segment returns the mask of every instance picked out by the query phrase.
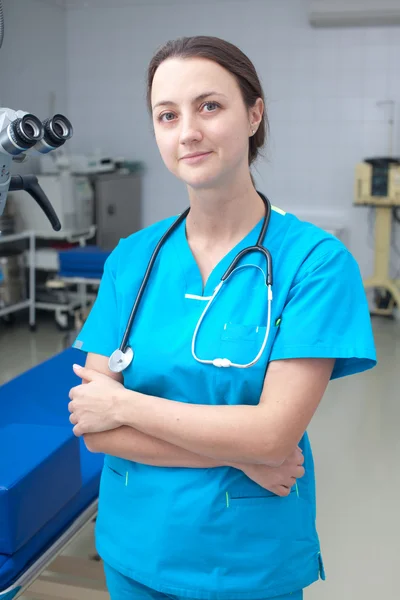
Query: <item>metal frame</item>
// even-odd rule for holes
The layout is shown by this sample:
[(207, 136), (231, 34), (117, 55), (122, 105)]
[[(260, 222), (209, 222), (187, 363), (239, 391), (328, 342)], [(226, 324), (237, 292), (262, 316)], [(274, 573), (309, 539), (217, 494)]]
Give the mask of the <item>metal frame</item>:
[[(73, 316), (76, 310), (79, 306), (83, 295), (79, 289), (77, 294), (69, 294), (70, 301), (64, 304), (60, 304), (55, 302), (36, 302), (36, 308), (44, 310), (54, 311), (56, 322), (61, 326), (67, 327), (66, 314)], [(69, 230), (57, 232), (36, 232), (35, 234), (38, 239), (64, 239), (72, 243), (79, 243), (80, 247), (84, 247), (86, 245), (86, 241), (94, 236), (96, 232), (96, 226), (93, 225), (86, 229), (79, 231), (73, 231)]]
[(95, 299), (95, 295), (87, 293), (87, 285), (99, 286), (102, 279), (96, 278), (91, 278), (75, 276), (60, 276), (59, 280), (63, 282), (67, 285), (77, 285), (80, 310), (83, 316), (86, 312), (87, 308), (88, 298), (92, 301)]
[(36, 246), (35, 235), (34, 231), (26, 231), (21, 233), (6, 235), (0, 235), (0, 244), (5, 243), (10, 243), (26, 239), (29, 239), (29, 299), (25, 301), (8, 306), (0, 309), (0, 317), (29, 307), (29, 323), (32, 329), (35, 325), (36, 321), (36, 310), (35, 295), (36, 277), (34, 263)]
[[(0, 234), (0, 244), (9, 243), (29, 239), (28, 261), (29, 279), (29, 291), (28, 300), (11, 305), (0, 309), (0, 317), (22, 310), (29, 307), (29, 326), (34, 330), (36, 323), (36, 309), (49, 310), (55, 312), (56, 321), (61, 325), (62, 317), (63, 313), (68, 313), (72, 316), (79, 304), (85, 296), (85, 291), (80, 287), (77, 295), (68, 303), (64, 304), (60, 304), (49, 302), (36, 302), (36, 262), (35, 258), (36, 248), (36, 238), (43, 239), (65, 239), (71, 242), (78, 242), (81, 247), (86, 245), (86, 239), (91, 239), (94, 235), (96, 231), (96, 227), (92, 226), (88, 229), (77, 232), (67, 231), (58, 233), (44, 232), (37, 232), (33, 230), (29, 230), (19, 233), (3, 235)], [(77, 279), (81, 279), (75, 283), (83, 285), (85, 283), (81, 277)], [(68, 278), (72, 284), (71, 278)], [(96, 283), (95, 279), (92, 283)]]
[[(101, 278), (95, 278), (76, 276), (61, 276), (57, 275), (53, 280), (49, 280), (47, 283), (50, 288), (59, 289), (66, 289), (71, 285), (77, 285), (77, 292), (73, 294), (68, 292), (71, 296), (73, 295), (75, 299), (73, 307), (68, 313), (74, 316), (74, 325), (76, 331), (80, 330), (83, 324), (86, 319), (92, 305), (97, 296), (97, 292), (88, 293), (87, 288), (90, 285), (98, 288), (101, 282)], [(56, 320), (60, 320), (62, 316), (56, 312)]]
[(101, 562), (69, 556), (59, 556), (65, 549), (97, 515), (98, 498), (80, 514), (63, 534), (9, 587), (0, 591), (0, 600), (9, 594), (15, 600), (23, 594), (33, 597), (37, 600), (53, 600), (57, 598), (64, 600), (109, 600), (109, 595), (106, 590), (105, 579)]

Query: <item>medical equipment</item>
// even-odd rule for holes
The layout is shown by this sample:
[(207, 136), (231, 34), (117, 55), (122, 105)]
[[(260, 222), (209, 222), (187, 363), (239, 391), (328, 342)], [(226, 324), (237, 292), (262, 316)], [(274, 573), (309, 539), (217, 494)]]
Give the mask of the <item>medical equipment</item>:
[(400, 280), (390, 278), (390, 257), (392, 241), (392, 220), (400, 222), (400, 158), (384, 157), (368, 158), (356, 166), (355, 183), (355, 205), (375, 206), (375, 224), (374, 275), (364, 281), (364, 287), (375, 291), (375, 306), (370, 313), (385, 316), (392, 316), (396, 305), (400, 308)]
[[(271, 311), (273, 275), (272, 266), (272, 259), (269, 251), (262, 246), (270, 220), (271, 212), (271, 205), (267, 197), (258, 192), (265, 205), (265, 216), (261, 230), (255, 246), (248, 247), (239, 252), (223, 275), (220, 283), (216, 287), (212, 296), (198, 322), (193, 335), (192, 344), (192, 354), (194, 349), (197, 333), (203, 319), (211, 304), (223, 285), (233, 272), (237, 264), (243, 257), (252, 252), (257, 252), (263, 254), (267, 262), (266, 284), (268, 291), (268, 324), (261, 350), (253, 361), (243, 365), (232, 363), (227, 358), (217, 358), (206, 362), (217, 367), (225, 367), (236, 366), (242, 368), (250, 367), (259, 359), (265, 347), (269, 331)], [(171, 234), (187, 216), (190, 210), (190, 206), (173, 223), (159, 241), (151, 257), (132, 309), (120, 347), (112, 353), (109, 359), (109, 369), (113, 372), (123, 372), (132, 362), (134, 355), (132, 348), (127, 343), (138, 308), (151, 274), (154, 263), (163, 245)], [(193, 353), (194, 359), (199, 359)]]
[[(39, 598), (107, 599), (101, 564), (88, 558), (60, 555), (84, 527), (90, 527), (96, 516), (100, 477), (104, 459), (103, 455), (89, 452), (82, 439), (73, 438), (69, 425), (68, 398), (69, 389), (80, 382), (71, 369), (74, 363), (84, 364), (84, 356), (77, 350), (69, 348), (0, 386), (0, 403), (2, 407), (0, 426), (0, 444), (2, 448), (1, 472), (13, 483), (9, 506), (11, 518), (2, 523), (0, 530), (0, 600), (9, 600), (24, 594)], [(4, 479), (0, 477), (0, 494), (4, 495)]]
[(85, 175), (114, 171), (116, 168), (116, 161), (111, 157), (97, 154), (95, 155), (67, 154), (60, 152), (49, 155), (42, 155), (39, 160), (40, 166), (40, 170), (42, 174), (57, 174), (62, 170), (68, 169), (73, 174)]
[[(234, 270), (223, 280), (217, 285), (198, 321), (192, 339), (191, 349), (193, 358), (198, 362), (205, 364), (209, 364), (218, 367), (225, 367), (248, 368), (258, 362), (265, 348), (269, 336), (271, 320), (272, 288), (268, 282), (268, 275), (266, 276), (263, 270), (257, 265), (242, 265)], [(216, 358), (211, 360), (199, 359), (195, 352), (196, 340), (200, 326), (203, 321), (206, 314), (221, 289), (222, 285), (231, 277), (233, 273), (245, 268), (255, 268), (261, 271), (264, 277), (265, 284), (267, 289), (268, 309), (267, 324), (262, 345), (259, 351), (253, 360), (247, 363), (242, 364), (233, 362), (226, 358)], [(257, 243), (256, 247), (247, 248), (242, 252), (242, 256), (251, 251), (260, 251), (265, 255), (264, 249)], [(260, 328), (257, 326), (256, 334)]]
[(73, 333), (67, 336), (69, 346), (76, 337), (76, 334), (80, 331), (89, 313), (96, 298), (98, 289), (104, 269), (104, 264), (110, 253), (102, 250), (96, 246), (88, 246), (71, 248), (59, 251), (59, 271), (56, 278), (47, 282), (47, 285), (53, 289), (62, 291), (68, 296), (70, 287), (77, 287), (77, 296), (80, 304), (73, 310), (73, 318), (69, 321), (71, 325), (70, 329), (73, 329)]
[[(117, 163), (113, 161), (113, 167), (104, 172), (97, 168), (95, 161), (91, 168), (85, 169), (84, 163), (77, 169), (76, 155), (63, 154), (58, 156), (52, 155), (42, 157), (42, 175), (38, 176), (39, 182), (52, 202), (64, 230), (81, 231), (96, 222), (96, 236), (95, 243), (104, 250), (113, 250), (121, 238), (125, 238), (142, 228), (142, 165), (138, 162), (130, 162), (130, 168), (117, 169)], [(22, 194), (12, 195), (17, 205), (17, 229), (28, 228), (37, 231), (48, 231), (48, 225), (42, 215), (35, 207), (26, 203)], [(49, 159), (47, 165), (43, 164), (45, 158)], [(89, 164), (91, 158), (86, 157)]]
[(400, 158), (384, 157), (369, 158), (356, 166), (356, 204), (382, 206), (400, 206)]
[[(39, 184), (48, 198), (51, 198), (52, 204), (59, 218), (63, 231), (67, 231), (73, 234), (87, 230), (94, 225), (94, 193), (88, 177), (81, 175), (74, 175), (68, 170), (64, 170), (54, 175), (38, 175)], [(15, 209), (16, 221), (18, 230), (31, 230), (37, 233), (47, 232), (50, 230), (48, 222), (43, 212), (38, 210), (32, 203), (26, 203), (23, 192), (14, 192), (12, 198)]]
[(73, 154), (71, 157), (71, 170), (77, 174), (91, 174), (114, 171), (116, 168), (115, 160), (109, 156), (97, 155), (83, 155)]
[(11, 166), (13, 159), (20, 162), (25, 159), (28, 152), (32, 150), (36, 150), (41, 153), (48, 153), (64, 144), (72, 135), (72, 126), (67, 118), (59, 114), (42, 122), (34, 115), (21, 110), (15, 111), (9, 108), (0, 108), (0, 215), (2, 214), (6, 203), (8, 191), (25, 190), (34, 198), (46, 215), (54, 229), (58, 231), (61, 227), (59, 220), (49, 200), (41, 188), (36, 177), (32, 175), (20, 175), (10, 176)]

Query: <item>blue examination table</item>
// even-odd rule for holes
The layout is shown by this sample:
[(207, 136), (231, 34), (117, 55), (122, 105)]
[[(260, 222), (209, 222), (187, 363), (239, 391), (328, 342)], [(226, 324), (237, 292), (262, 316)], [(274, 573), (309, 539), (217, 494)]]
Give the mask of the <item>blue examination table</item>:
[(104, 265), (106, 260), (110, 254), (110, 251), (106, 251), (94, 245), (89, 245), (81, 247), (75, 247), (58, 251), (59, 261), (59, 276), (63, 278), (72, 277), (78, 277), (90, 279), (97, 278), (101, 278), (104, 269)]
[(103, 465), (103, 455), (90, 453), (86, 448), (82, 439), (73, 437), (68, 413), (69, 389), (80, 383), (72, 370), (73, 363), (83, 364), (85, 356), (80, 352), (71, 348), (47, 360), (0, 387), (0, 600), (10, 600), (23, 592), (45, 567), (64, 547), (88, 521), (93, 520), (97, 512), (97, 500), (101, 470)]

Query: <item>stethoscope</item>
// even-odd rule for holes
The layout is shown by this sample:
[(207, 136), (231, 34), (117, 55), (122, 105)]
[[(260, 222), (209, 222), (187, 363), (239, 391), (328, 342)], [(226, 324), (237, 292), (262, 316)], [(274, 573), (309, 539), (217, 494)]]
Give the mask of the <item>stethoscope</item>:
[[(265, 205), (265, 214), (261, 230), (255, 246), (249, 246), (240, 251), (232, 261), (230, 265), (223, 275), (220, 282), (216, 287), (197, 323), (192, 340), (192, 354), (196, 361), (205, 364), (211, 364), (217, 367), (226, 367), (247, 368), (255, 364), (260, 358), (266, 345), (270, 331), (273, 275), (271, 253), (262, 245), (268, 228), (271, 215), (271, 204), (267, 197), (258, 192)], [(249, 363), (244, 364), (232, 363), (228, 358), (217, 358), (209, 360), (203, 360), (197, 357), (195, 350), (197, 335), (200, 327), (208, 310), (223, 286), (234, 271), (239, 261), (250, 252), (259, 252), (263, 254), (267, 263), (267, 272), (265, 276), (265, 284), (267, 288), (268, 308), (268, 313), (266, 331), (260, 350), (254, 360)], [(190, 206), (178, 217), (161, 238), (152, 254), (138, 292), (119, 348), (111, 354), (108, 365), (110, 370), (116, 373), (124, 371), (131, 363), (134, 357), (134, 352), (128, 344), (128, 340), (138, 308), (151, 274), (156, 259), (163, 245), (173, 232), (187, 216), (190, 210)]]

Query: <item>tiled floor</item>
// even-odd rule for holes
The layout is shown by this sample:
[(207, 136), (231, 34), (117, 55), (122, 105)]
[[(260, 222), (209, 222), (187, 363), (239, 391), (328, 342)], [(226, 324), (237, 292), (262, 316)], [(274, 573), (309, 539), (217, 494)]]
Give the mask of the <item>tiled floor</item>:
[[(373, 323), (380, 364), (373, 371), (332, 382), (309, 428), (316, 466), (318, 501), (318, 525), (327, 575), (326, 583), (321, 581), (306, 589), (304, 600), (399, 600), (400, 596), (398, 578), (400, 567), (400, 465), (400, 323), (376, 318)], [(57, 331), (53, 321), (48, 319), (40, 323), (36, 333), (31, 333), (24, 323), (9, 329), (0, 326), (0, 377), (3, 382), (65, 347), (65, 335)], [(69, 553), (83, 554), (93, 552), (92, 535), (89, 530), (69, 549)]]

